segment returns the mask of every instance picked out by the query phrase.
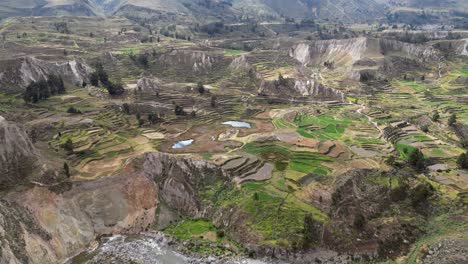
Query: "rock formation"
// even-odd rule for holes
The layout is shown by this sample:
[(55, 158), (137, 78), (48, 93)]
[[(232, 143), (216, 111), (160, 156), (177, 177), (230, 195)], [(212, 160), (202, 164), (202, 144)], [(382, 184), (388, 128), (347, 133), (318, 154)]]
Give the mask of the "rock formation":
[(37, 166), (37, 161), (39, 157), (39, 153), (34, 146), (27, 134), (15, 124), (7, 121), (0, 115), (0, 188), (4, 188), (16, 184), (26, 179)]
[(28, 85), (33, 81), (37, 81), (41, 79), (47, 79), (49, 74), (59, 75), (66, 81), (77, 85), (81, 85), (83, 81), (87, 80), (87, 76), (91, 73), (91, 69), (82, 59), (75, 59), (66, 61), (52, 62), (39, 59), (32, 57), (25, 57), (21, 59), (5, 62), (3, 67), (0, 67), (0, 84), (2, 84), (2, 90), (11, 91), (20, 90)]
[(76, 254), (84, 249), (99, 236), (123, 233), (137, 233), (149, 229), (155, 221), (155, 213), (160, 199), (171, 209), (193, 217), (207, 215), (207, 208), (201, 206), (200, 190), (217, 179), (228, 179), (221, 168), (210, 163), (161, 153), (150, 153), (141, 157), (142, 167), (134, 164), (135, 168), (128, 168), (120, 175), (107, 177), (92, 181), (73, 183), (64, 183), (48, 187), (34, 187), (24, 191), (8, 195), (5, 199), (0, 201), (0, 231), (1, 263), (61, 263), (68, 257)]

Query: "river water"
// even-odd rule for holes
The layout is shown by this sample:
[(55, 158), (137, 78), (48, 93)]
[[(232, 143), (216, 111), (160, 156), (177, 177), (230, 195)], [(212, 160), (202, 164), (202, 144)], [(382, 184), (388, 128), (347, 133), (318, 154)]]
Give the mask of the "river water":
[(104, 263), (125, 264), (129, 263), (150, 264), (200, 264), (204, 263), (249, 264), (266, 264), (267, 262), (256, 260), (247, 259), (231, 260), (216, 260), (216, 258), (199, 259), (185, 256), (171, 249), (167, 244), (166, 238), (163, 235), (150, 233), (142, 235), (117, 235), (103, 239), (101, 243), (97, 248), (85, 251), (67, 260), (64, 264), (96, 264)]

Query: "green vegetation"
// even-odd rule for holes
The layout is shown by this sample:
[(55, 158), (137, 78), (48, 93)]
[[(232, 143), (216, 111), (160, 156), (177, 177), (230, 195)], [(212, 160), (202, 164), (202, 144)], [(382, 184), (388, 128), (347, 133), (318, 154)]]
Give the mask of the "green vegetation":
[(460, 155), (457, 160), (457, 164), (460, 168), (464, 169), (468, 169), (468, 152), (464, 153), (460, 154)]
[(327, 221), (327, 216), (322, 212), (316, 208), (301, 201), (288, 192), (280, 191), (267, 183), (260, 183), (248, 182), (242, 184), (241, 188), (233, 187), (220, 187), (210, 199), (218, 208), (235, 208), (237, 214), (244, 215), (242, 225), (248, 226), (250, 232), (259, 234), (263, 238), (261, 243), (275, 245), (282, 243), (290, 244), (302, 240), (304, 224), (304, 218), (309, 214), (315, 221), (322, 222)]
[(178, 239), (189, 239), (194, 237), (198, 237), (209, 232), (216, 232), (216, 228), (210, 221), (204, 220), (183, 220), (182, 222), (170, 227), (164, 231), (174, 236)]
[(44, 100), (50, 97), (51, 95), (62, 94), (66, 92), (63, 80), (60, 76), (53, 75), (49, 75), (47, 80), (42, 79), (36, 82), (36, 81), (31, 82), (26, 88), (26, 90), (23, 95), (24, 101), (32, 103), (36, 103), (41, 100)]
[(326, 115), (312, 116), (305, 114), (298, 114), (295, 119), (294, 123), (299, 127), (297, 131), (300, 135), (309, 138), (318, 138), (322, 140), (339, 139), (344, 132), (346, 128), (350, 123), (350, 121), (346, 121), (336, 120), (334, 117)]

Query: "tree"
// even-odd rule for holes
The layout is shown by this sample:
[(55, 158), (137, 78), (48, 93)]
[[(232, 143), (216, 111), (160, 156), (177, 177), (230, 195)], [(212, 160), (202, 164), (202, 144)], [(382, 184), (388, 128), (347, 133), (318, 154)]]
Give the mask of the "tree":
[(99, 74), (96, 72), (92, 72), (94, 73), (91, 73), (90, 77), (90, 81), (91, 85), (98, 87), (99, 85)]
[(253, 196), (253, 200), (258, 201), (259, 200), (259, 196), (257, 192), (255, 192)]
[(140, 118), (139, 120), (138, 118), (138, 126), (141, 127), (144, 125), (145, 121), (144, 120)]
[(109, 82), (108, 74), (107, 73), (104, 69), (102, 64), (101, 63), (97, 63), (96, 66), (96, 71), (95, 71), (98, 76), (98, 78), (101, 82), (103, 85), (107, 86)]
[(126, 91), (121, 83), (114, 83), (108, 82), (106, 85), (108, 92), (111, 96), (117, 96), (121, 95)]
[(418, 149), (416, 149), (410, 153), (408, 160), (409, 165), (419, 172), (424, 170), (425, 168), (425, 159), (423, 153)]
[(69, 152), (72, 153), (74, 148), (73, 143), (73, 142), (70, 138), (68, 139), (67, 140), (63, 146), (64, 149)]
[(461, 139), (460, 144), (463, 148), (468, 148), (468, 137), (465, 137)]
[(421, 128), (422, 131), (426, 133), (430, 132), (429, 131), (429, 127), (426, 125), (422, 125)]
[(183, 107), (176, 104), (175, 107), (175, 113), (177, 116), (186, 115), (186, 113), (183, 108)]
[(394, 166), (396, 164), (396, 160), (395, 156), (391, 155), (390, 156), (386, 158), (385, 163), (390, 166)]
[(216, 106), (216, 98), (217, 97), (213, 96), (211, 98), (211, 107), (215, 108)]
[(67, 113), (72, 114), (81, 114), (81, 111), (73, 106), (71, 106), (67, 109)]
[(158, 117), (157, 113), (149, 113), (148, 116), (148, 120), (150, 124), (154, 124), (158, 122), (159, 120), (159, 115)]
[(205, 88), (202, 82), (198, 82), (197, 85), (197, 89), (198, 91), (202, 96), (205, 92)]
[(464, 153), (463, 153), (458, 157), (457, 162), (458, 167), (464, 169), (468, 169), (468, 152)]
[(67, 162), (64, 162), (63, 167), (64, 173), (67, 178), (71, 177), (70, 176), (70, 171), (69, 166)]
[(128, 103), (124, 103), (122, 106), (123, 112), (128, 115), (129, 113), (130, 115), (130, 107)]
[(438, 122), (440, 118), (440, 115), (438, 111), (436, 109), (433, 113), (432, 118), (431, 118), (433, 122)]
[(145, 69), (146, 68), (149, 66), (148, 54), (144, 53), (145, 54), (140, 54), (137, 59), (138, 63), (142, 65)]
[(282, 86), (286, 86), (287, 83), (286, 80), (281, 73), (279, 73), (278, 80), (279, 85)]
[(308, 248), (317, 242), (317, 238), (319, 237), (320, 233), (320, 231), (315, 221), (312, 216), (312, 215), (308, 214), (304, 216), (303, 233), (303, 239), (302, 244), (304, 249)]
[(448, 120), (448, 124), (449, 126), (453, 126), (457, 121), (457, 117), (455, 113), (451, 115)]

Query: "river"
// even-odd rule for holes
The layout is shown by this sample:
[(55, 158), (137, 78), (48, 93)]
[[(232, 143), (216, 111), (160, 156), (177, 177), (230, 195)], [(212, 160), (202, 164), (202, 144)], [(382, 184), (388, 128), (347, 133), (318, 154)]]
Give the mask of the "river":
[(219, 259), (215, 257), (210, 257), (201, 259), (183, 255), (171, 249), (165, 236), (158, 233), (149, 233), (138, 235), (117, 235), (107, 238), (103, 238), (99, 246), (95, 248), (87, 250), (67, 260), (64, 264), (95, 264), (106, 263), (125, 264), (129, 263), (152, 264), (200, 264), (204, 263), (247, 264), (267, 264), (267, 262), (250, 259), (239, 259), (233, 260)]

